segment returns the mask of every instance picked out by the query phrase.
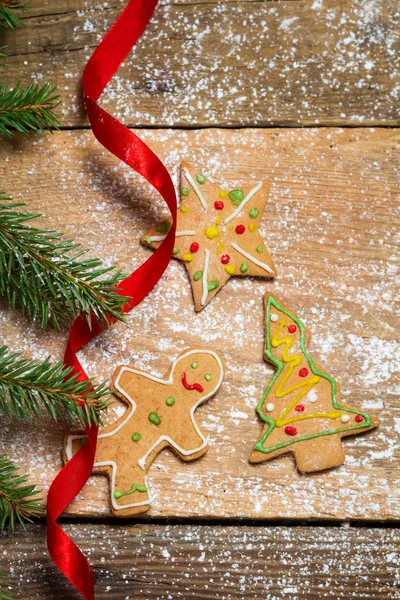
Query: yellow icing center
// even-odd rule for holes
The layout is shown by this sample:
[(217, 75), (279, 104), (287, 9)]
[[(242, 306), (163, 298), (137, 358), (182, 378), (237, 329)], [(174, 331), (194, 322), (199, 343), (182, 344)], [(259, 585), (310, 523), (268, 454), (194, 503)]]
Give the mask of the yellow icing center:
[(249, 231), (251, 232), (255, 232), (256, 230), (256, 225), (253, 223), (252, 222), (249, 226)]
[(206, 228), (205, 233), (206, 237), (209, 239), (213, 239), (217, 238), (220, 234), (220, 232), (218, 228), (214, 226), (210, 226)]
[(190, 253), (184, 253), (182, 257), (183, 260), (187, 262), (191, 262), (193, 258), (192, 254)]
[(225, 266), (225, 270), (228, 274), (232, 275), (236, 272), (234, 267), (233, 266), (228, 264), (228, 265)]
[(227, 194), (225, 190), (220, 190), (219, 195), (220, 198), (222, 199), (226, 198)]
[(180, 211), (183, 213), (187, 213), (188, 211), (188, 207), (185, 205), (181, 205), (180, 207)]

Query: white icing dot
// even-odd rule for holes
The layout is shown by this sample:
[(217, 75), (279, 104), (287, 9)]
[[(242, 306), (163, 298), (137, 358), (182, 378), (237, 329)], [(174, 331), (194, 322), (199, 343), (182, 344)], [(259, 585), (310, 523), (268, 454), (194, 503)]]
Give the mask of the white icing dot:
[(273, 411), (275, 407), (273, 403), (268, 403), (266, 406), (266, 410), (269, 412), (272, 412)]
[(341, 422), (343, 423), (347, 423), (350, 419), (349, 415), (342, 415), (341, 418)]
[(274, 322), (278, 321), (278, 317), (279, 318), (277, 314), (271, 314), (270, 319), (273, 323)]
[(313, 403), (317, 402), (318, 398), (316, 391), (312, 389), (309, 393), (308, 396), (308, 398), (309, 402)]

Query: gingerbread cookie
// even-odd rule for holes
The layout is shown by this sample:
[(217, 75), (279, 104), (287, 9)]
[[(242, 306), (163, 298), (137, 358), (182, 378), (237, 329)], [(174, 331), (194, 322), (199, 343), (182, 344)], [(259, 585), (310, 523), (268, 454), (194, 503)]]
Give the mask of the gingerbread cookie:
[[(184, 262), (189, 274), (196, 312), (205, 307), (231, 276), (252, 276), (275, 277), (277, 273), (271, 257), (258, 231), (262, 215), (267, 199), (269, 186), (262, 182), (227, 191), (212, 182), (193, 166), (183, 161), (181, 168), (181, 202), (178, 214), (175, 247), (172, 255)], [(171, 225), (171, 221), (167, 219), (148, 231), (141, 240), (146, 246), (156, 249), (164, 239)]]
[(312, 472), (326, 469), (343, 464), (345, 459), (341, 441), (342, 437), (364, 432), (377, 426), (377, 419), (364, 412), (353, 409), (340, 402), (339, 384), (316, 364), (306, 349), (310, 336), (300, 319), (281, 302), (273, 296), (266, 294), (264, 300), (266, 311), (266, 339), (265, 358), (277, 368), (275, 375), (265, 391), (257, 407), (258, 414), (265, 423), (261, 438), (255, 445), (249, 462), (258, 463), (289, 452), (294, 454), (298, 469), (302, 472)]
[[(111, 425), (104, 427), (99, 435), (95, 461), (95, 472), (107, 474), (110, 481), (112, 511), (116, 516), (127, 517), (150, 509), (151, 499), (147, 477), (147, 472), (153, 460), (162, 449), (168, 446), (184, 460), (193, 460), (203, 455), (208, 447), (207, 441), (195, 422), (194, 413), (197, 407), (215, 394), (221, 386), (224, 374), (222, 362), (217, 353), (206, 349), (191, 349), (184, 352), (174, 361), (167, 378), (160, 378), (131, 367), (123, 366), (118, 367), (113, 378), (113, 386), (121, 400), (128, 406), (128, 411)], [(80, 434), (66, 436), (64, 457), (67, 462), (81, 446), (85, 436)]]

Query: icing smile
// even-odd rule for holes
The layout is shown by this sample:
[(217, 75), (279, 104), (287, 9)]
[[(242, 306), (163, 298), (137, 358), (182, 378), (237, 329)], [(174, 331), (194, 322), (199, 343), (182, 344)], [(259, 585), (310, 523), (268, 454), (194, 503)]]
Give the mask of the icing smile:
[(186, 372), (183, 372), (182, 375), (182, 382), (186, 390), (196, 390), (200, 392), (203, 392), (204, 390), (203, 386), (201, 384), (197, 383), (189, 384), (186, 377)]

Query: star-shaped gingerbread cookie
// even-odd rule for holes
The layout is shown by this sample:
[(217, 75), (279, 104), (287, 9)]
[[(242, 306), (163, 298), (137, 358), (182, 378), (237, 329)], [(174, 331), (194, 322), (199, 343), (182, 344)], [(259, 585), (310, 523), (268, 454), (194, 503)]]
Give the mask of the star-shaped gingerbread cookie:
[[(166, 378), (160, 378), (128, 366), (118, 367), (113, 378), (113, 386), (123, 403), (128, 406), (128, 410), (112, 424), (103, 428), (99, 433), (94, 466), (95, 472), (106, 474), (110, 480), (111, 504), (115, 516), (126, 517), (148, 510), (152, 500), (150, 493), (147, 474), (152, 461), (162, 449), (168, 446), (185, 461), (193, 460), (201, 456), (207, 451), (208, 443), (197, 424), (194, 414), (197, 407), (215, 394), (221, 386), (224, 373), (222, 361), (216, 352), (206, 349), (189, 349), (182, 353), (174, 362)], [(66, 436), (64, 447), (64, 459), (66, 463), (77, 452), (86, 438), (83, 433)]]
[[(196, 311), (202, 310), (228, 280), (232, 276), (250, 276), (275, 277), (277, 273), (272, 259), (259, 233), (259, 225), (267, 199), (269, 186), (261, 182), (230, 190), (223, 189), (207, 178), (191, 164), (184, 161), (181, 165), (180, 209), (178, 213), (176, 239), (173, 255), (184, 262), (190, 278)], [(171, 225), (170, 220), (166, 219), (157, 226), (150, 229), (141, 240), (144, 245), (156, 249), (164, 239)]]

